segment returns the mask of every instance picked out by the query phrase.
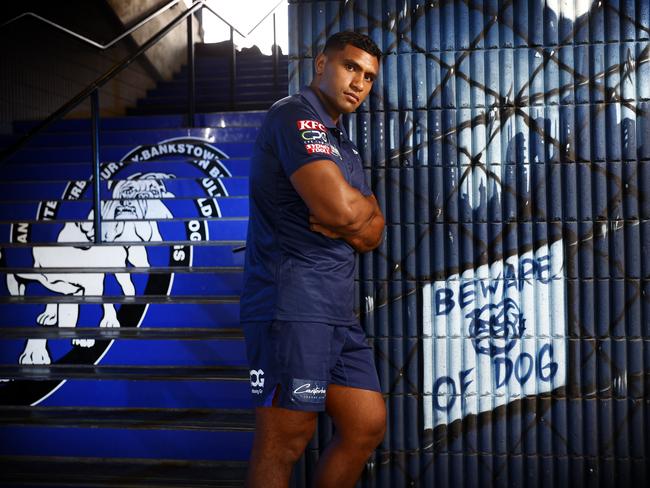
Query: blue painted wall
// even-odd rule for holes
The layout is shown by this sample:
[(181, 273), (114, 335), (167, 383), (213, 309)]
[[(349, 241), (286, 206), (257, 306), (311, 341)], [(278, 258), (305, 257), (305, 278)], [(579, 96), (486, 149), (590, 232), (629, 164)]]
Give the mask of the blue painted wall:
[[(373, 342), (389, 410), (389, 431), (376, 456), (373, 474), (363, 483), (369, 486), (563, 486), (596, 483), (605, 486), (648, 480), (650, 344), (650, 142), (650, 4), (645, 0), (612, 2), (488, 1), (290, 1), (290, 93), (311, 80), (314, 59), (329, 35), (340, 30), (357, 30), (371, 36), (386, 55), (372, 95), (347, 123), (363, 153), (367, 175), (387, 217), (387, 236), (380, 249), (359, 259), (359, 305), (363, 323)], [(321, 438), (310, 446), (315, 454), (332, 432), (327, 425)]]

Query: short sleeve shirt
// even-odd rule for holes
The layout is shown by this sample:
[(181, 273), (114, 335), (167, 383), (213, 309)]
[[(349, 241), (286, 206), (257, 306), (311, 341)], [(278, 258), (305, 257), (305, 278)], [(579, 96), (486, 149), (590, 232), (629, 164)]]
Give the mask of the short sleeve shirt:
[(357, 320), (353, 312), (355, 259), (355, 250), (342, 239), (331, 239), (309, 229), (309, 209), (291, 184), (290, 177), (298, 168), (317, 160), (330, 160), (338, 166), (346, 181), (365, 195), (370, 195), (371, 191), (366, 183), (358, 150), (348, 137), (342, 123), (334, 124), (316, 95), (308, 86), (299, 93), (276, 102), (268, 112), (258, 135), (251, 160), (249, 197), (250, 207), (240, 319), (244, 322), (270, 320), (308, 321), (329, 323), (335, 325), (353, 325)]

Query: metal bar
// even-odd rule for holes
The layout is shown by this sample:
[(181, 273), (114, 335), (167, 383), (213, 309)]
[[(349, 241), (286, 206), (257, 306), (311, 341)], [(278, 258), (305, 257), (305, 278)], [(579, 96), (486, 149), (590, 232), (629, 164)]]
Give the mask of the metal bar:
[(57, 110), (41, 123), (29, 130), (27, 134), (3, 152), (0, 158), (0, 165), (5, 162), (7, 158), (25, 145), (33, 136), (70, 112), (96, 89), (102, 86), (118, 74), (124, 69), (135, 59), (155, 44), (169, 32), (175, 28), (184, 20), (195, 11), (203, 7), (203, 0), (197, 0), (189, 9), (179, 15), (169, 24), (153, 36), (134, 53), (130, 55), (103, 75), (98, 78), (73, 98)]
[(93, 209), (94, 231), (94, 242), (97, 244), (101, 243), (101, 212), (100, 179), (100, 157), (99, 153), (100, 149), (99, 142), (99, 99), (98, 88), (91, 93), (91, 111), (92, 129), (93, 177)]
[(220, 20), (226, 24), (233, 30), (238, 34), (243, 37), (245, 38), (248, 36), (238, 31), (235, 27), (222, 17), (216, 12), (208, 5), (207, 4), (203, 6), (212, 13)]
[(286, 0), (280, 0), (260, 21), (247, 33), (247, 37), (249, 35), (259, 27), (270, 14), (275, 12), (275, 11), (281, 4), (286, 3)]
[(254, 426), (254, 412), (250, 410), (209, 408), (169, 408), (95, 407), (51, 407), (0, 406), (0, 424), (4, 426), (24, 426), (91, 427), (130, 429), (174, 428), (218, 432), (232, 432), (251, 431)]
[(194, 53), (193, 30), (193, 17), (189, 16), (187, 19), (187, 52), (188, 74), (188, 127), (191, 128), (195, 127), (195, 66)]
[[(147, 486), (163, 486), (173, 479), (176, 486), (233, 486), (242, 485), (246, 475), (247, 463), (239, 461), (200, 461), (194, 464), (185, 460), (164, 459), (164, 460), (136, 458), (85, 457), (11, 456), (3, 455), (0, 459), (0, 464), (5, 485), (15, 484), (24, 486), (28, 483), (34, 486), (48, 484), (49, 480), (56, 479), (59, 486), (79, 486), (79, 480), (83, 479), (85, 486), (107, 486), (106, 480), (113, 480), (117, 477), (127, 480), (137, 480), (145, 478)], [(235, 480), (241, 480), (240, 484)]]
[[(62, 274), (95, 274), (99, 273), (110, 274), (114, 273), (131, 274), (145, 274), (149, 275), (174, 273), (183, 275), (200, 274), (234, 274), (243, 272), (243, 266), (193, 266), (189, 268), (185, 267), (165, 266), (148, 267), (144, 266), (139, 267), (133, 266), (114, 267), (112, 266), (89, 266), (79, 267), (72, 266), (68, 267), (39, 267), (39, 272), (45, 273)], [(33, 273), (34, 267), (4, 267), (0, 269), (0, 275), (7, 274), (20, 274)]]
[(110, 47), (142, 26), (165, 11), (171, 8), (181, 0), (172, 0), (171, 2), (141, 21), (113, 40), (104, 45), (90, 39), (38, 15), (33, 12), (26, 12), (19, 15), (0, 25), (0, 29), (18, 20), (23, 17), (31, 16), (56, 28), (70, 35), (99, 49), (104, 50)]
[(248, 368), (240, 366), (189, 366), (185, 367), (173, 366), (102, 366), (90, 364), (79, 365), (65, 364), (53, 364), (46, 367), (37, 366), (13, 365), (8, 366), (0, 365), (0, 374), (2, 378), (35, 381), (57, 381), (70, 379), (121, 380), (149, 381), (153, 380), (172, 381), (186, 380), (193, 381), (249, 381)]
[(9, 327), (0, 327), (0, 333), (4, 340), (11, 339), (74, 339), (78, 338), (87, 339), (113, 339), (136, 340), (158, 339), (165, 340), (213, 340), (232, 341), (244, 339), (243, 331), (239, 328), (230, 328), (218, 329), (212, 328), (172, 327), (148, 327), (144, 328), (134, 327), (44, 327), (40, 328), (11, 326)]
[(274, 79), (274, 96), (278, 96), (278, 83), (279, 65), (279, 61), (278, 48), (276, 34), (276, 15), (277, 14), (273, 13), (273, 59), (274, 73), (273, 71)]
[[(169, 304), (173, 303), (194, 304), (235, 304), (239, 303), (239, 295), (224, 295), (205, 297), (206, 296), (185, 295), (177, 300), (173, 297), (166, 295), (116, 296), (100, 295), (86, 296), (70, 295), (29, 295), (31, 296), (20, 295), (4, 296), (0, 295), (0, 304), (47, 304), (51, 303), (62, 304), (103, 304), (107, 303), (118, 304)], [(141, 245), (142, 241), (121, 243), (123, 245)], [(80, 245), (87, 244), (87, 242), (74, 243)]]
[(231, 51), (232, 55), (231, 56), (230, 91), (230, 101), (231, 109), (235, 109), (235, 95), (236, 73), (236, 50), (234, 40), (234, 29), (231, 25), (230, 31)]

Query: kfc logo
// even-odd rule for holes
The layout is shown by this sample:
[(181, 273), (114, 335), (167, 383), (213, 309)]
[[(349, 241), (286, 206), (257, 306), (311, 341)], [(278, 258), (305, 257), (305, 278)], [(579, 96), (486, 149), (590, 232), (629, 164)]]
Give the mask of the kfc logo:
[(322, 132), (326, 132), (327, 128), (321, 123), (315, 120), (301, 120), (297, 121), (298, 131), (313, 130), (317, 130)]

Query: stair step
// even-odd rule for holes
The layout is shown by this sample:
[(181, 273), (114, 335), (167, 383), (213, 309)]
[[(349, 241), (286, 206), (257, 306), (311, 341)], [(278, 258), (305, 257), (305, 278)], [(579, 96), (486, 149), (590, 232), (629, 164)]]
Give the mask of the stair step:
[[(82, 188), (80, 195), (82, 200), (92, 199), (92, 180), (50, 180), (46, 181), (28, 180), (15, 180), (11, 183), (0, 181), (0, 194), (4, 196), (6, 201), (47, 200), (55, 200), (62, 199), (68, 187)], [(164, 186), (166, 192), (173, 194), (175, 198), (206, 198), (206, 196), (219, 196), (219, 191), (211, 189), (220, 185), (225, 191), (226, 195), (233, 197), (243, 197), (248, 195), (249, 187), (249, 180), (245, 177), (225, 177), (223, 178), (180, 178), (152, 180)], [(100, 198), (105, 201), (115, 196), (113, 190), (115, 183), (121, 179), (114, 179), (100, 181)], [(107, 188), (110, 180), (111, 188)]]
[(208, 432), (231, 431), (252, 431), (254, 427), (254, 413), (249, 410), (195, 409), (128, 408), (100, 407), (36, 407), (0, 406), (0, 425), (45, 426), (91, 428), (116, 428), (177, 430), (182, 429), (200, 429)]
[[(238, 74), (235, 87), (235, 93), (250, 92), (270, 92), (276, 89), (287, 93), (289, 85), (289, 74), (283, 72), (277, 74), (277, 84), (274, 73), (258, 74)], [(195, 90), (213, 90), (218, 87), (225, 92), (230, 93), (230, 89), (231, 77), (229, 73), (212, 73), (208, 72), (195, 76)], [(158, 83), (154, 89), (158, 88), (162, 90), (171, 89), (175, 89), (187, 93), (189, 81), (187, 76), (178, 76), (170, 80)]]
[[(229, 83), (229, 59), (205, 55), (215, 50), (197, 46), (196, 71), (196, 128), (186, 128), (187, 66), (177, 73), (174, 81), (159, 84), (125, 117), (102, 119), (100, 140), (102, 168), (101, 197), (105, 203), (121, 201), (120, 183), (136, 173), (149, 173), (162, 189), (164, 198), (141, 198), (138, 203), (165, 207), (140, 219), (120, 219), (119, 225), (152, 225), (155, 242), (142, 242), (136, 232), (126, 241), (94, 245), (88, 231), (75, 242), (56, 242), (78, 223), (87, 223), (92, 203), (90, 119), (71, 119), (54, 123), (4, 165), (0, 189), (0, 241), (1, 251), (0, 290), (6, 290), (7, 277), (17, 275), (26, 285), (21, 296), (0, 296), (0, 335), (4, 354), (0, 366), (0, 406), (0, 436), (13, 442), (0, 444), (0, 467), (3, 486), (153, 487), (226, 487), (243, 486), (254, 426), (246, 353), (239, 318), (239, 294), (242, 288), (244, 252), (248, 220), (248, 176), (253, 145), (268, 108), (288, 91), (288, 58), (284, 55), (276, 67), (271, 56), (237, 55), (237, 107), (250, 110), (231, 112)], [(146, 146), (181, 137), (204, 139), (224, 153), (210, 162), (189, 160), (183, 155), (144, 153), (142, 161), (123, 160), (137, 146)], [(101, 274), (102, 284), (90, 296), (50, 292), (51, 277), (59, 283), (90, 279)], [(74, 327), (36, 325), (51, 311), (74, 310)], [(146, 260), (134, 266), (111, 260), (111, 256), (123, 256), (129, 246), (146, 253)], [(111, 309), (115, 310), (120, 327), (98, 326)], [(130, 278), (136, 292), (127, 296), (114, 275)], [(15, 122), (15, 135), (30, 131), (39, 121)], [(18, 364), (27, 361), (39, 362), (38, 344), (48, 344), (41, 363), (51, 358), (51, 364)], [(0, 135), (0, 147), (7, 147), (18, 139)], [(116, 220), (104, 219), (102, 231), (116, 227)], [(43, 268), (41, 258), (50, 256), (60, 259)]]
[[(258, 77), (247, 77), (243, 79), (238, 78), (235, 93), (242, 93), (260, 91), (269, 91), (275, 89), (276, 86), (273, 79), (262, 80)], [(230, 76), (222, 76), (213, 78), (195, 78), (195, 90), (213, 90), (217, 87), (221, 87), (226, 82), (229, 91)], [(162, 90), (177, 90), (181, 93), (187, 93), (188, 87), (188, 79), (178, 79), (167, 81), (159, 82), (153, 90), (157, 89)], [(281, 88), (287, 91), (288, 75), (284, 73), (279, 76), (278, 82), (279, 86), (276, 88)]]
[[(206, 460), (221, 461), (245, 461), (249, 456), (253, 435), (252, 431), (229, 431), (213, 432), (197, 430), (123, 429), (104, 429), (36, 426), (30, 427), (0, 426), (0, 438), (13, 440), (10, 444), (0, 445), (0, 455), (52, 456), (83, 457), (173, 459), (181, 460), (190, 463)], [(67, 389), (67, 383), (62, 387)], [(161, 382), (161, 387), (167, 384)]]
[[(161, 129), (177, 129), (186, 127), (186, 115), (148, 115), (146, 116), (133, 116), (102, 118), (100, 124), (103, 130)], [(267, 111), (239, 111), (233, 112), (198, 113), (195, 116), (195, 127), (260, 127)], [(52, 124), (47, 128), (45, 132), (61, 132), (65, 131), (84, 132), (91, 131), (91, 119), (65, 119)], [(15, 133), (24, 133), (37, 125), (39, 121), (23, 121), (15, 121), (13, 125)]]
[[(187, 104), (188, 97), (187, 90), (179, 89), (156, 89), (150, 92), (146, 98), (138, 100), (138, 106), (146, 106), (169, 103), (170, 99), (173, 103), (183, 103)], [(264, 102), (274, 102), (282, 98), (286, 97), (288, 92), (286, 87), (278, 87), (277, 89), (261, 90), (245, 93), (234, 93), (234, 99), (237, 104), (241, 103)], [(202, 107), (206, 104), (225, 103), (229, 103), (232, 97), (228, 88), (222, 85), (217, 85), (212, 87), (195, 91), (195, 103), (197, 107)]]
[[(231, 40), (219, 41), (221, 42), (211, 43), (203, 42), (195, 44), (196, 53), (202, 56), (207, 56), (211, 55), (216, 56), (229, 56), (232, 48)], [(244, 48), (236, 52), (238, 56), (251, 58), (270, 57), (271, 55), (262, 54), (257, 45), (250, 48)], [(279, 56), (285, 56), (287, 55), (280, 52)]]
[[(144, 99), (140, 99), (137, 104), (138, 107), (145, 107), (163, 105), (187, 104), (187, 98), (185, 94), (179, 95), (162, 93), (160, 96), (150, 96)], [(240, 104), (268, 104), (269, 107), (279, 99), (287, 95), (282, 93), (275, 94), (270, 92), (268, 93), (254, 93), (246, 95), (235, 95), (235, 103)], [(230, 103), (230, 94), (221, 90), (215, 90), (215, 92), (204, 97), (198, 95), (195, 100), (197, 106), (201, 106)]]
[(242, 366), (180, 366), (176, 365), (166, 366), (120, 366), (97, 364), (51, 364), (49, 365), (0, 365), (0, 378), (9, 379), (35, 381), (55, 381), (79, 379), (106, 380), (120, 380), (193, 381), (249, 381), (249, 368)]
[[(31, 162), (27, 160), (15, 161), (5, 164), (0, 175), (0, 182), (17, 181), (45, 181), (66, 179), (67, 180), (77, 180), (88, 179), (92, 172), (91, 160), (73, 161), (69, 160), (59, 161), (47, 160), (43, 157), (41, 162)], [(210, 176), (196, 164), (184, 159), (170, 157), (163, 160), (157, 159), (152, 159), (142, 162), (127, 162), (121, 167), (129, 169), (124, 174), (115, 171), (109, 179), (124, 179), (133, 173), (160, 173), (171, 174), (176, 178), (204, 178)], [(234, 157), (219, 160), (232, 177), (248, 177), (251, 159), (243, 157)], [(212, 177), (227, 176), (227, 175), (217, 174)], [(107, 179), (102, 175), (103, 181)]]
[[(275, 69), (273, 63), (261, 64), (245, 64), (237, 63), (236, 70), (237, 78), (239, 75), (252, 77), (256, 76), (260, 78), (272, 77)], [(230, 75), (230, 64), (200, 63), (195, 64), (195, 75), (198, 77), (214, 75), (215, 76)], [(175, 75), (175, 80), (186, 76), (189, 72), (187, 65), (183, 65)], [(288, 72), (288, 62), (284, 63), (279, 63), (278, 68), (278, 74), (284, 72)]]
[[(195, 62), (222, 62), (226, 63), (230, 62), (232, 51), (216, 51), (209, 48), (199, 47), (202, 45), (198, 44), (195, 47)], [(256, 65), (257, 64), (271, 63), (275, 60), (273, 54), (252, 53), (244, 51), (237, 51), (236, 54), (237, 61), (246, 64)], [(288, 62), (288, 55), (279, 53), (278, 56), (278, 62)]]
[[(227, 63), (230, 59), (231, 51), (223, 48), (215, 47), (220, 45), (209, 43), (196, 43), (195, 48), (196, 60), (225, 60)], [(262, 54), (259, 52), (237, 51), (236, 56), (239, 61), (244, 62), (256, 63), (273, 60), (273, 54)], [(286, 62), (289, 55), (278, 53), (278, 60)]]
[(0, 296), (0, 304), (9, 304), (13, 305), (28, 304), (74, 304), (78, 305), (87, 304), (124, 304), (128, 305), (143, 304), (170, 304), (174, 303), (209, 304), (235, 304), (239, 303), (239, 295), (224, 296), (176, 295), (172, 296), (164, 295), (140, 295), (130, 296), (118, 295), (114, 296), (106, 295), (90, 295), (78, 296), (53, 294), (49, 295), (9, 296)]
[[(42, 204), (39, 200), (30, 202), (0, 201), (0, 221), (19, 221), (36, 218), (38, 211)], [(159, 202), (177, 219), (193, 219), (200, 215), (199, 209), (205, 202), (205, 196), (200, 199), (182, 198), (164, 198), (151, 201)], [(219, 213), (211, 214), (216, 218), (247, 218), (249, 213), (249, 202), (247, 197), (216, 197), (209, 200), (219, 209)], [(49, 203), (57, 202), (57, 213), (56, 218), (60, 220), (83, 220), (89, 218), (89, 211), (92, 207), (92, 200), (54, 200)], [(136, 220), (142, 220), (134, 213), (105, 217), (106, 222), (113, 218), (119, 219), (123, 221)], [(153, 214), (150, 218), (166, 218), (164, 214), (157, 215)], [(104, 202), (113, 202), (119, 205), (119, 200), (104, 200)], [(140, 200), (141, 204), (145, 203), (149, 200)], [(129, 200), (134, 204), (139, 200)]]
[[(169, 299), (184, 300), (186, 296), (192, 299), (206, 299), (213, 296), (222, 297), (240, 296), (243, 286), (243, 272), (230, 272), (222, 273), (215, 271), (208, 273), (187, 273), (179, 270), (174, 273), (174, 295)], [(87, 286), (96, 285), (100, 278), (96, 273), (91, 276), (84, 272), (80, 273), (83, 268), (74, 271), (56, 272), (32, 268), (28, 271), (18, 275), (20, 282), (32, 283), (34, 288), (42, 289), (45, 287), (50, 290), (57, 290), (56, 284), (50, 284), (50, 280), (59, 283), (63, 281), (69, 290), (83, 291)], [(108, 301), (118, 297), (126, 298), (124, 289), (118, 286), (105, 286), (101, 294)], [(128, 276), (130, 281), (139, 291), (144, 284), (138, 286), (145, 278), (145, 273), (123, 273), (119, 268), (105, 274), (119, 273), (123, 276)], [(72, 293), (72, 291), (62, 290), (51, 294), (45, 291), (41, 291), (43, 297), (47, 299), (62, 296), (58, 293)], [(0, 273), (0, 279), (3, 283), (10, 274), (3, 269)], [(152, 295), (137, 291), (135, 297), (144, 299)], [(72, 256), (79, 258), (80, 252), (75, 252)], [(49, 253), (50, 259), (60, 259)], [(118, 254), (122, 259), (126, 252)], [(30, 294), (33, 299), (36, 295)], [(38, 253), (44, 259), (44, 255)], [(151, 275), (147, 272), (146, 277)]]
[[(130, 144), (135, 147), (140, 145), (157, 143), (164, 140), (181, 137), (199, 138), (210, 141), (210, 145), (218, 145), (222, 143), (231, 143), (254, 142), (260, 129), (253, 127), (202, 128), (194, 129), (171, 129), (119, 130), (114, 129), (106, 130), (100, 127), (100, 145), (121, 145)], [(92, 140), (90, 130), (86, 131), (58, 133), (40, 133), (29, 141), (27, 147), (65, 147), (90, 145)], [(0, 135), (0, 147), (7, 147), (18, 140), (21, 136), (13, 135)]]
[[(218, 242), (222, 244), (228, 244), (237, 245), (246, 239), (248, 219), (215, 219), (205, 220), (191, 219), (186, 222), (162, 220), (156, 222), (156, 226), (166, 245), (200, 245), (205, 242)], [(30, 221), (26, 220), (15, 226), (13, 244), (17, 247), (22, 245), (29, 247), (36, 245), (40, 246), (47, 243), (56, 243), (61, 231), (61, 221), (52, 221), (44, 220)], [(0, 223), (0, 245), (4, 246), (12, 242), (12, 223)], [(91, 239), (80, 240), (73, 242), (59, 242), (58, 246), (81, 246), (86, 247), (92, 244)], [(142, 241), (119, 241), (120, 245), (125, 246), (147, 244)], [(189, 224), (192, 222), (199, 222), (196, 224)]]
[[(176, 103), (174, 104), (159, 106), (139, 106), (135, 108), (127, 108), (127, 114), (134, 115), (144, 115), (149, 114), (153, 115), (172, 114), (179, 114), (187, 112), (187, 103), (184, 104)], [(238, 108), (244, 107), (249, 110), (268, 110), (277, 99), (275, 98), (266, 102), (244, 101), (235, 101)], [(197, 108), (201, 110), (210, 111), (226, 111), (234, 108), (228, 103), (206, 103)]]
[(233, 488), (243, 486), (247, 466), (246, 462), (226, 461), (191, 461), (168, 459), (155, 459), (69, 457), (7, 456), (1, 456), (0, 461), (0, 468), (5, 483), (13, 483), (17, 486), (46, 486), (51, 488), (64, 487), (95, 488), (170, 488), (174, 487), (195, 488)]
[[(7, 161), (9, 163), (16, 162), (21, 164), (35, 162), (85, 162), (90, 163), (92, 160), (92, 150), (90, 145), (84, 146), (60, 147), (28, 147), (23, 149), (17, 154), (12, 155)], [(214, 144), (215, 146), (227, 156), (223, 159), (249, 157), (252, 152), (253, 141), (241, 143), (229, 142)], [(130, 153), (134, 148), (132, 144), (121, 144), (108, 146), (102, 145), (100, 149), (100, 161), (120, 161)], [(151, 144), (163, 141), (151, 139)], [(5, 164), (3, 169), (9, 165)], [(4, 176), (3, 179), (10, 179)]]
[[(273, 74), (276, 66), (272, 60), (264, 62), (242, 62), (239, 58), (236, 62), (236, 70), (237, 74), (252, 75), (258, 73)], [(205, 72), (230, 73), (231, 69), (231, 63), (229, 59), (225, 61), (213, 58), (208, 60), (200, 59), (196, 59), (195, 66), (195, 73), (200, 72)], [(277, 66), (278, 73), (287, 72), (289, 64), (288, 60), (280, 60)], [(175, 77), (183, 76), (190, 71), (186, 65), (184, 65), (175, 73)]]
[[(215, 242), (205, 242), (200, 245), (178, 248), (170, 244), (160, 242), (154, 243), (142, 243), (147, 255), (148, 260), (152, 267), (148, 268), (149, 272), (155, 274), (170, 272), (201, 270), (242, 269), (244, 261), (244, 241), (234, 244), (225, 244), (217, 241)], [(10, 244), (2, 248), (2, 255), (6, 267), (22, 267), (34, 271), (34, 253), (33, 248), (23, 244), (21, 245)], [(49, 248), (58, 253), (73, 253), (76, 248), (69, 246), (63, 246), (58, 243), (38, 246), (43, 250)], [(107, 250), (114, 248), (123, 249), (122, 244), (101, 244)], [(177, 264), (173, 259), (174, 252), (179, 259)], [(180, 251), (184, 255), (178, 255)]]
[[(122, 305), (118, 311), (118, 318), (124, 321), (122, 328), (135, 327), (141, 322), (141, 327), (178, 327), (179, 316), (196, 328), (232, 328), (239, 327), (239, 303), (234, 302), (224, 303), (210, 303), (202, 302), (199, 307), (196, 302), (189, 300), (171, 300), (165, 303)], [(8, 304), (0, 303), (0, 317), (10, 318), (11, 322), (3, 325), (7, 327), (38, 327), (36, 319), (45, 310), (45, 306), (52, 302), (48, 300), (41, 303), (31, 303), (25, 301)], [(78, 305), (80, 318), (77, 327), (98, 327), (101, 317), (101, 307), (96, 303), (82, 303)]]
[(224, 340), (241, 341), (244, 337), (241, 328), (228, 328), (166, 327), (116, 327), (112, 328), (102, 327), (30, 327), (8, 326), (0, 326), (0, 336), (3, 340), (24, 339), (50, 339), (54, 340), (75, 339), (119, 340), (119, 339), (140, 340)]
[[(219, 266), (201, 267), (196, 266), (188, 267), (131, 267), (108, 267), (90, 266), (79, 264), (77, 266), (59, 267), (50, 267), (40, 266), (36, 268), (32, 267), (5, 267), (0, 270), (0, 274), (26, 274), (41, 273), (64, 274), (82, 274), (115, 273), (136, 275), (143, 274), (149, 275), (174, 273), (178, 275), (197, 275), (201, 276), (207, 274), (226, 275), (239, 274), (243, 272), (243, 267), (217, 267)], [(61, 247), (55, 251), (61, 254)]]
[[(180, 129), (155, 129), (118, 131), (114, 130), (101, 132), (100, 139), (100, 146), (106, 145), (111, 146), (128, 144), (134, 147), (146, 144), (154, 144), (174, 138), (198, 138), (208, 141), (210, 145), (219, 146), (224, 143), (254, 143), (259, 130), (253, 127), (229, 127), (227, 128)], [(28, 142), (27, 147), (51, 147), (90, 146), (92, 139), (90, 131), (84, 132), (51, 133), (39, 134)], [(20, 136), (0, 134), (0, 147), (7, 147), (20, 139)]]

